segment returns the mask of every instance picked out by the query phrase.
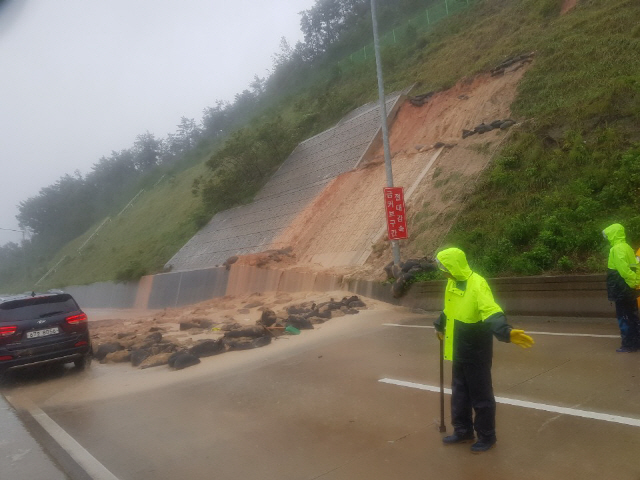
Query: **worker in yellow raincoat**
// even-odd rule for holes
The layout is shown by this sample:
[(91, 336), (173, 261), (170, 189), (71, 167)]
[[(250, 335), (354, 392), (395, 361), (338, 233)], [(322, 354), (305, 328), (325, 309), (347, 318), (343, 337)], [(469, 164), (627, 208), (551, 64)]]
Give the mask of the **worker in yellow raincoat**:
[(448, 278), (445, 294), (444, 310), (434, 324), (439, 337), (444, 340), (444, 359), (452, 361), (452, 394), (451, 403), (453, 434), (442, 438), (446, 445), (475, 441), (474, 428), (478, 439), (470, 448), (473, 453), (485, 452), (496, 444), (495, 420), (496, 408), (492, 385), (491, 370), (493, 351), (493, 336), (504, 342), (510, 342), (525, 348), (533, 346), (533, 339), (522, 331), (514, 329), (508, 324), (501, 308), (494, 300), (491, 290), (484, 278), (470, 269), (463, 251), (457, 248), (449, 248), (439, 252), (436, 256), (438, 267)]
[(621, 345), (616, 351), (620, 353), (628, 353), (637, 352), (640, 348), (640, 325), (637, 300), (637, 289), (640, 284), (640, 279), (638, 273), (638, 261), (631, 247), (627, 244), (625, 230), (621, 224), (616, 223), (609, 226), (603, 230), (603, 236), (609, 241), (610, 247), (607, 263), (607, 289), (608, 299), (615, 304), (616, 315), (621, 335)]

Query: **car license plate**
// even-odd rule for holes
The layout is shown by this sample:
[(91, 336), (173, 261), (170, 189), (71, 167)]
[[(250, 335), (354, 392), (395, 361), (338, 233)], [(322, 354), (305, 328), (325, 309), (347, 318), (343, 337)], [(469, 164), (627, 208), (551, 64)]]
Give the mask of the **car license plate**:
[(46, 329), (38, 330), (27, 332), (26, 337), (29, 338), (37, 338), (51, 335), (58, 334), (59, 332), (59, 328), (57, 327), (53, 327)]

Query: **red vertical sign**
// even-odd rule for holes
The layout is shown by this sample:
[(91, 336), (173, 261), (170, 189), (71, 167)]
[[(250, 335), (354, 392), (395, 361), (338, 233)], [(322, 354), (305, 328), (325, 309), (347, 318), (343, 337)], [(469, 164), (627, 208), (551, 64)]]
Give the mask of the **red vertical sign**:
[(404, 201), (403, 187), (387, 187), (383, 189), (387, 224), (388, 230), (388, 236), (389, 240), (407, 239), (408, 235)]

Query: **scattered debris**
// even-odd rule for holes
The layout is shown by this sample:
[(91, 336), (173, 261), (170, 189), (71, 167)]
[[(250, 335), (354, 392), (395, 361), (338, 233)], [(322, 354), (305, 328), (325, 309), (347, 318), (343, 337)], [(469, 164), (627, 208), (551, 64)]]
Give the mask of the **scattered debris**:
[(433, 92), (428, 92), (428, 93), (415, 96), (409, 98), (409, 101), (412, 105), (417, 106), (421, 106), (428, 102), (429, 99), (434, 95), (435, 91), (431, 91)]
[(434, 259), (428, 257), (424, 257), (419, 259), (409, 259), (399, 265), (395, 265), (393, 261), (388, 264), (384, 267), (388, 280), (395, 280), (392, 285), (391, 290), (393, 298), (398, 298), (405, 295), (414, 278), (417, 274), (435, 271), (437, 267)]
[(423, 148), (418, 149), (420, 153), (435, 149), (444, 148), (450, 149), (456, 146), (456, 144), (452, 143), (447, 143), (440, 141), (437, 142), (431, 145), (425, 146), (417, 145), (415, 148), (417, 149), (419, 146)]
[(93, 357), (100, 361), (101, 361), (109, 354), (114, 353), (120, 350), (122, 350), (125, 348), (118, 342), (112, 342), (108, 343), (100, 344), (97, 349), (93, 353)]
[[(95, 334), (94, 343), (98, 345), (94, 352), (94, 358), (102, 363), (121, 363), (128, 362), (134, 367), (142, 369), (165, 365), (174, 370), (180, 370), (200, 363), (200, 358), (222, 354), (228, 351), (258, 348), (268, 345), (283, 334), (297, 335), (302, 330), (309, 330), (333, 318), (356, 314), (367, 306), (359, 297), (354, 295), (338, 301), (333, 298), (321, 303), (311, 301), (290, 305), (277, 312), (264, 306), (259, 319), (252, 325), (244, 325), (225, 315), (218, 320), (205, 317), (207, 310), (199, 307), (179, 315), (173, 321), (167, 318), (166, 312), (154, 316), (150, 321), (155, 322), (162, 318), (162, 326), (144, 326), (142, 321), (117, 323), (111, 326), (119, 330), (109, 332), (108, 338), (105, 334)], [(263, 302), (252, 302), (245, 305), (247, 312), (250, 308), (263, 307)], [(276, 305), (278, 298), (292, 301), (290, 295), (277, 295), (272, 303)], [(235, 307), (220, 300), (219, 304), (233, 311)], [(98, 337), (103, 341), (98, 343)]]
[(273, 310), (269, 309), (265, 309), (262, 313), (260, 320), (258, 320), (257, 324), (262, 325), (265, 327), (270, 327), (274, 325), (276, 323), (277, 319), (276, 313)]
[(171, 355), (168, 360), (168, 365), (172, 368), (178, 370), (191, 366), (198, 364), (201, 362), (199, 358), (191, 354), (186, 351), (180, 351)]
[(226, 270), (229, 270), (232, 264), (236, 263), (238, 261), (239, 257), (237, 256), (234, 256), (230, 257), (221, 265), (224, 266)]
[(496, 129), (506, 130), (517, 123), (511, 119), (498, 119), (488, 123), (482, 123), (474, 127), (473, 130), (462, 129), (462, 138), (464, 139), (470, 136), (477, 134), (483, 134)]
[[(229, 270), (231, 264), (236, 263), (239, 265), (245, 265), (261, 267), (265, 267), (276, 264), (282, 264), (293, 263), (295, 257), (292, 246), (280, 249), (272, 250), (267, 250), (263, 252), (230, 257), (223, 265)], [(229, 263), (228, 262), (233, 259), (233, 262)]]
[(196, 318), (186, 321), (181, 321), (179, 324), (181, 331), (187, 331), (195, 328), (206, 329), (210, 328), (213, 324), (213, 322), (207, 319), (202, 318)]
[(215, 355), (221, 353), (225, 351), (225, 346), (224, 342), (220, 339), (215, 340), (211, 339), (205, 339), (199, 341), (195, 345), (188, 349), (188, 351), (190, 354), (199, 358), (204, 357)]
[(524, 54), (511, 57), (501, 63), (490, 71), (492, 76), (504, 74), (506, 70), (510, 67), (515, 66), (512, 70), (513, 71), (523, 67), (524, 65), (532, 62), (535, 55), (535, 51), (530, 53)]

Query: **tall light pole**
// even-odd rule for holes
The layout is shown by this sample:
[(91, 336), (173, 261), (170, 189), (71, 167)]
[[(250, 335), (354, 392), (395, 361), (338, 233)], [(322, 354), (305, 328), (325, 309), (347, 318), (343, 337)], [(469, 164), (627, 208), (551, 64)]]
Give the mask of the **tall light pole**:
[[(376, 5), (376, 0), (371, 0), (371, 7), (375, 56), (376, 62), (380, 109), (383, 142), (386, 174), (387, 183), (387, 187), (393, 187), (393, 179), (390, 150), (389, 141), (389, 136), (387, 120), (387, 115), (382, 67), (378, 31)], [(398, 240), (391, 240), (394, 265), (400, 265), (400, 250)]]

